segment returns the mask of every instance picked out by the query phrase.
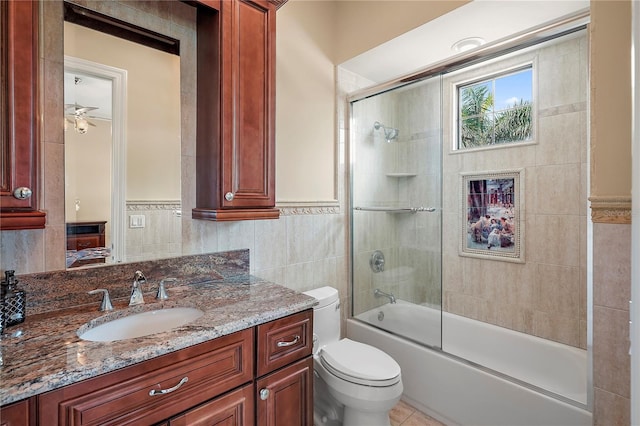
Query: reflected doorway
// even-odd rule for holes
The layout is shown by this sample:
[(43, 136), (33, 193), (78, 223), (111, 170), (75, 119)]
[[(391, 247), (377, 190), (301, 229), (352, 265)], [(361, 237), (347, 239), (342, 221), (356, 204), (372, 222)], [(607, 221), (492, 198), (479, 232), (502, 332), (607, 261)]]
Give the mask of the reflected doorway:
[(65, 98), (65, 210), (67, 239), (66, 266), (70, 268), (94, 264), (122, 262), (124, 253), (125, 176), (126, 118), (125, 112), (127, 71), (113, 67), (65, 55), (64, 89)]

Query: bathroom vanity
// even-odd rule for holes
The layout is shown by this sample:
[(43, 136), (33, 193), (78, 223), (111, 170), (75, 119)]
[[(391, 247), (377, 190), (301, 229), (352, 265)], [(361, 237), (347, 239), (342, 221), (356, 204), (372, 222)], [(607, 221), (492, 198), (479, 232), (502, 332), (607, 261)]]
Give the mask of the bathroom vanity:
[[(167, 288), (169, 299), (161, 302), (153, 298), (155, 287), (151, 273), (147, 273), (148, 281), (152, 281), (145, 293), (146, 304), (129, 307), (127, 297), (114, 299), (115, 310), (108, 313), (98, 311), (99, 297), (92, 303), (28, 316), (24, 324), (6, 329), (0, 344), (3, 363), (0, 367), (0, 416), (3, 425), (113, 425), (136, 424), (189, 425), (194, 424), (271, 425), (280, 424), (311, 425), (313, 416), (312, 309), (316, 299), (246, 274), (236, 275), (227, 271), (243, 261), (244, 251), (232, 252), (226, 265), (215, 265), (222, 257), (211, 259), (207, 262), (218, 268), (220, 279), (210, 281), (176, 285)], [(136, 338), (106, 342), (94, 342), (78, 338), (78, 331), (138, 313), (175, 307), (193, 307), (204, 312), (202, 316), (185, 325), (163, 332)], [(85, 280), (92, 271), (85, 269), (66, 273)], [(27, 288), (37, 278), (20, 276)], [(194, 269), (204, 264), (197, 259), (186, 262)], [(107, 271), (125, 266), (96, 268)], [(51, 279), (51, 273), (37, 277)], [(126, 288), (129, 282), (117, 283)]]
[[(39, 420), (57, 418), (60, 425), (118, 424), (155, 424), (159, 422), (168, 425), (192, 424), (205, 421), (209, 424), (228, 423), (239, 425), (253, 424), (254, 406), (258, 413), (257, 425), (275, 424), (275, 419), (291, 419), (285, 424), (305, 424), (312, 407), (310, 400), (313, 368), (311, 357), (311, 311), (306, 311), (212, 340), (37, 396), (37, 416)], [(254, 374), (254, 365), (263, 365), (265, 369)], [(262, 347), (264, 351), (253, 350)]]

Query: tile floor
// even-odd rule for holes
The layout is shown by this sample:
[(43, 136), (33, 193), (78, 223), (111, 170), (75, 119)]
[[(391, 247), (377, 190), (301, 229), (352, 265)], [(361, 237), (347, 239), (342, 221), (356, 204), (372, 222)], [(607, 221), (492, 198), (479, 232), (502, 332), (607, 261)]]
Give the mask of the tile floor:
[(391, 426), (447, 426), (442, 423), (424, 414), (403, 401), (400, 401), (390, 412), (389, 414)]

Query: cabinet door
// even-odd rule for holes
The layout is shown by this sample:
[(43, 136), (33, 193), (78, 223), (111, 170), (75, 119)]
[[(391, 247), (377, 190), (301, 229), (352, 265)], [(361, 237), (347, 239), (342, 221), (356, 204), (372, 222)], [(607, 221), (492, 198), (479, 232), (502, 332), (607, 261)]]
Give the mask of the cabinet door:
[(275, 94), (275, 7), (264, 1), (237, 0), (222, 3), (223, 23), (222, 101), (223, 109), (222, 129), (223, 151), (222, 167), (223, 207), (273, 207), (275, 203), (274, 186)]
[[(215, 220), (273, 219), (279, 217), (279, 211), (275, 207), (275, 26), (276, 6), (265, 0), (230, 0), (221, 2), (221, 10), (217, 22), (214, 15), (207, 19), (199, 17), (199, 26), (209, 26), (220, 35), (219, 40), (212, 40), (208, 43), (198, 43), (199, 61), (198, 85), (200, 93), (198, 97), (198, 126), (196, 163), (196, 207), (192, 213), (193, 218)], [(219, 78), (219, 86), (211, 81)]]
[(250, 426), (254, 424), (254, 416), (253, 385), (251, 384), (208, 402), (201, 405), (181, 415), (174, 418), (169, 421), (169, 426)]
[(35, 417), (31, 412), (34, 405), (30, 403), (30, 400), (21, 400), (23, 401), (16, 402), (0, 408), (0, 426), (27, 426), (35, 424)]
[(309, 357), (257, 380), (256, 396), (257, 406), (257, 424), (263, 426), (296, 425), (313, 425), (313, 359)]
[(38, 2), (24, 1), (1, 2), (0, 3), (0, 74), (0, 164), (0, 230), (45, 228), (45, 213), (37, 210), (38, 156), (38, 98), (37, 94), (38, 68)]

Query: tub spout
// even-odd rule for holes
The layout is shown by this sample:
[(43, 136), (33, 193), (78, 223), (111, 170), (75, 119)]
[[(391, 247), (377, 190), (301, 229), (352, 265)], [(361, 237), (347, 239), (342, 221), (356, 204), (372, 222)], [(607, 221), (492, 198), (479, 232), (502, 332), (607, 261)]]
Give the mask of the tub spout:
[(377, 298), (381, 297), (385, 297), (389, 299), (392, 304), (396, 303), (396, 299), (394, 295), (391, 293), (387, 293), (382, 291), (378, 289), (375, 289), (374, 292), (374, 296)]

